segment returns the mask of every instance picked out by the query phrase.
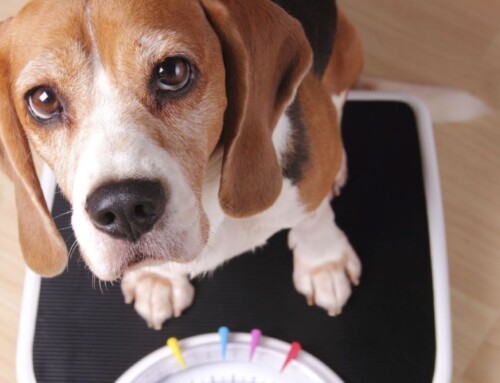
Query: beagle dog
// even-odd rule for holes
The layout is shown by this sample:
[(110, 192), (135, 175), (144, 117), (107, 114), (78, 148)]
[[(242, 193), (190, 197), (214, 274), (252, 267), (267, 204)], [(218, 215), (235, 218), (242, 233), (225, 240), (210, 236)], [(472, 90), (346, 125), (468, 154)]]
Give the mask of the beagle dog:
[(96, 276), (105, 282), (120, 279), (125, 301), (131, 303), (152, 328), (159, 329), (167, 318), (180, 315), (193, 301), (194, 291), (189, 279), (209, 272), (236, 255), (263, 245), (275, 232), (289, 227), (289, 245), (294, 257), (293, 278), (297, 291), (332, 315), (339, 314), (361, 276), (361, 263), (343, 232), (336, 226), (330, 201), (346, 181), (346, 164), (339, 124), (346, 95), (362, 68), (361, 44), (351, 24), (333, 1), (272, 0), (32, 0), (14, 17), (0, 24), (0, 165), (15, 185), (20, 241), (27, 265), (43, 277), (60, 274), (67, 265), (67, 249), (47, 209), (35, 170), (31, 148), (52, 168), (62, 191), (73, 207), (72, 223), (83, 259)]

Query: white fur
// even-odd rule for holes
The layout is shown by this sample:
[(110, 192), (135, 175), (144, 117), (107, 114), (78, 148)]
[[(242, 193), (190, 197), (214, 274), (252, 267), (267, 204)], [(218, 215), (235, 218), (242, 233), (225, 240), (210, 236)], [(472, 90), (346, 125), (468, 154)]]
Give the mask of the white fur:
[(334, 186), (334, 192), (335, 196), (336, 196), (340, 195), (341, 191), (341, 190), (345, 185), (347, 183), (348, 175), (347, 156), (345, 152), (345, 150), (343, 150), (341, 166), (339, 171), (335, 179)]
[(346, 101), (347, 95), (347, 91), (343, 91), (337, 95), (333, 95), (331, 98), (334, 105), (337, 111), (339, 122), (340, 122), (342, 117), (343, 107)]
[(278, 121), (278, 123), (273, 132), (272, 139), (275, 150), (278, 157), (278, 161), (281, 163), (282, 156), (286, 151), (288, 146), (290, 134), (290, 126), (291, 126), (289, 118), (284, 112)]
[[(340, 169), (336, 177), (334, 185), (334, 190), (335, 196), (340, 195), (341, 190), (347, 181), (348, 176), (347, 157), (344, 149), (343, 151), (342, 160)], [(344, 91), (339, 94), (332, 96), (332, 101), (336, 109), (338, 117), (339, 123), (340, 124), (342, 118), (343, 108), (347, 98), (347, 91)]]

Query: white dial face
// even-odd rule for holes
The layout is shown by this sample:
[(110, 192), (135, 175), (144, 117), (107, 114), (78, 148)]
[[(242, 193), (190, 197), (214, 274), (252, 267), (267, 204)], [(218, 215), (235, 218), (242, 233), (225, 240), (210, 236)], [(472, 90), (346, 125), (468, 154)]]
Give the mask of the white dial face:
[(296, 359), (292, 360), (282, 372), (281, 370), (290, 347), (287, 343), (263, 336), (255, 351), (252, 360), (250, 360), (250, 334), (231, 334), (229, 340), (225, 357), (222, 357), (220, 339), (217, 334), (207, 334), (185, 339), (179, 343), (186, 368), (181, 367), (172, 350), (167, 347), (162, 348), (145, 357), (130, 369), (119, 379), (116, 383), (343, 383), (343, 381), (325, 365), (307, 352), (301, 351)]

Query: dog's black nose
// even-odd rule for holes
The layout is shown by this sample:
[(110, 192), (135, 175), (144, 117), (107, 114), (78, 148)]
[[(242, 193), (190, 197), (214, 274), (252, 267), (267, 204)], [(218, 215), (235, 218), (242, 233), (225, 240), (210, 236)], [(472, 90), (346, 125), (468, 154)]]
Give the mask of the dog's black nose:
[(164, 211), (166, 200), (165, 192), (161, 184), (157, 181), (135, 180), (130, 180), (122, 182), (106, 184), (95, 190), (87, 199), (85, 208), (96, 228), (116, 238), (123, 238), (135, 243), (142, 235), (150, 231)]

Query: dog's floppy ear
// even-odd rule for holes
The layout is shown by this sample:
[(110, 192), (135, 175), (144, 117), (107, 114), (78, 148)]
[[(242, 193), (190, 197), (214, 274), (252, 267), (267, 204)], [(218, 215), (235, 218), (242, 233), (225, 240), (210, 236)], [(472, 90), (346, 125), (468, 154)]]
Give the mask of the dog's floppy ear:
[(19, 238), (25, 261), (32, 270), (43, 276), (53, 276), (63, 271), (67, 263), (67, 249), (48, 211), (35, 169), (31, 154), (29, 143), (14, 111), (10, 90), (9, 71), (9, 43), (8, 28), (9, 20), (0, 24), (0, 166), (14, 183), (18, 216)]
[(300, 23), (288, 15), (284, 10), (267, 0), (240, 1), (236, 0), (200, 0), (208, 19), (220, 40), (222, 48), (226, 73), (226, 89), (228, 101), (223, 130), (224, 153), (219, 198), (222, 207), (227, 214), (234, 217), (243, 217), (255, 214), (271, 206), (279, 196), (282, 186), (282, 173), (272, 141), (272, 131), (282, 113), (294, 96), (298, 86), (310, 68), (312, 61), (312, 52)]

